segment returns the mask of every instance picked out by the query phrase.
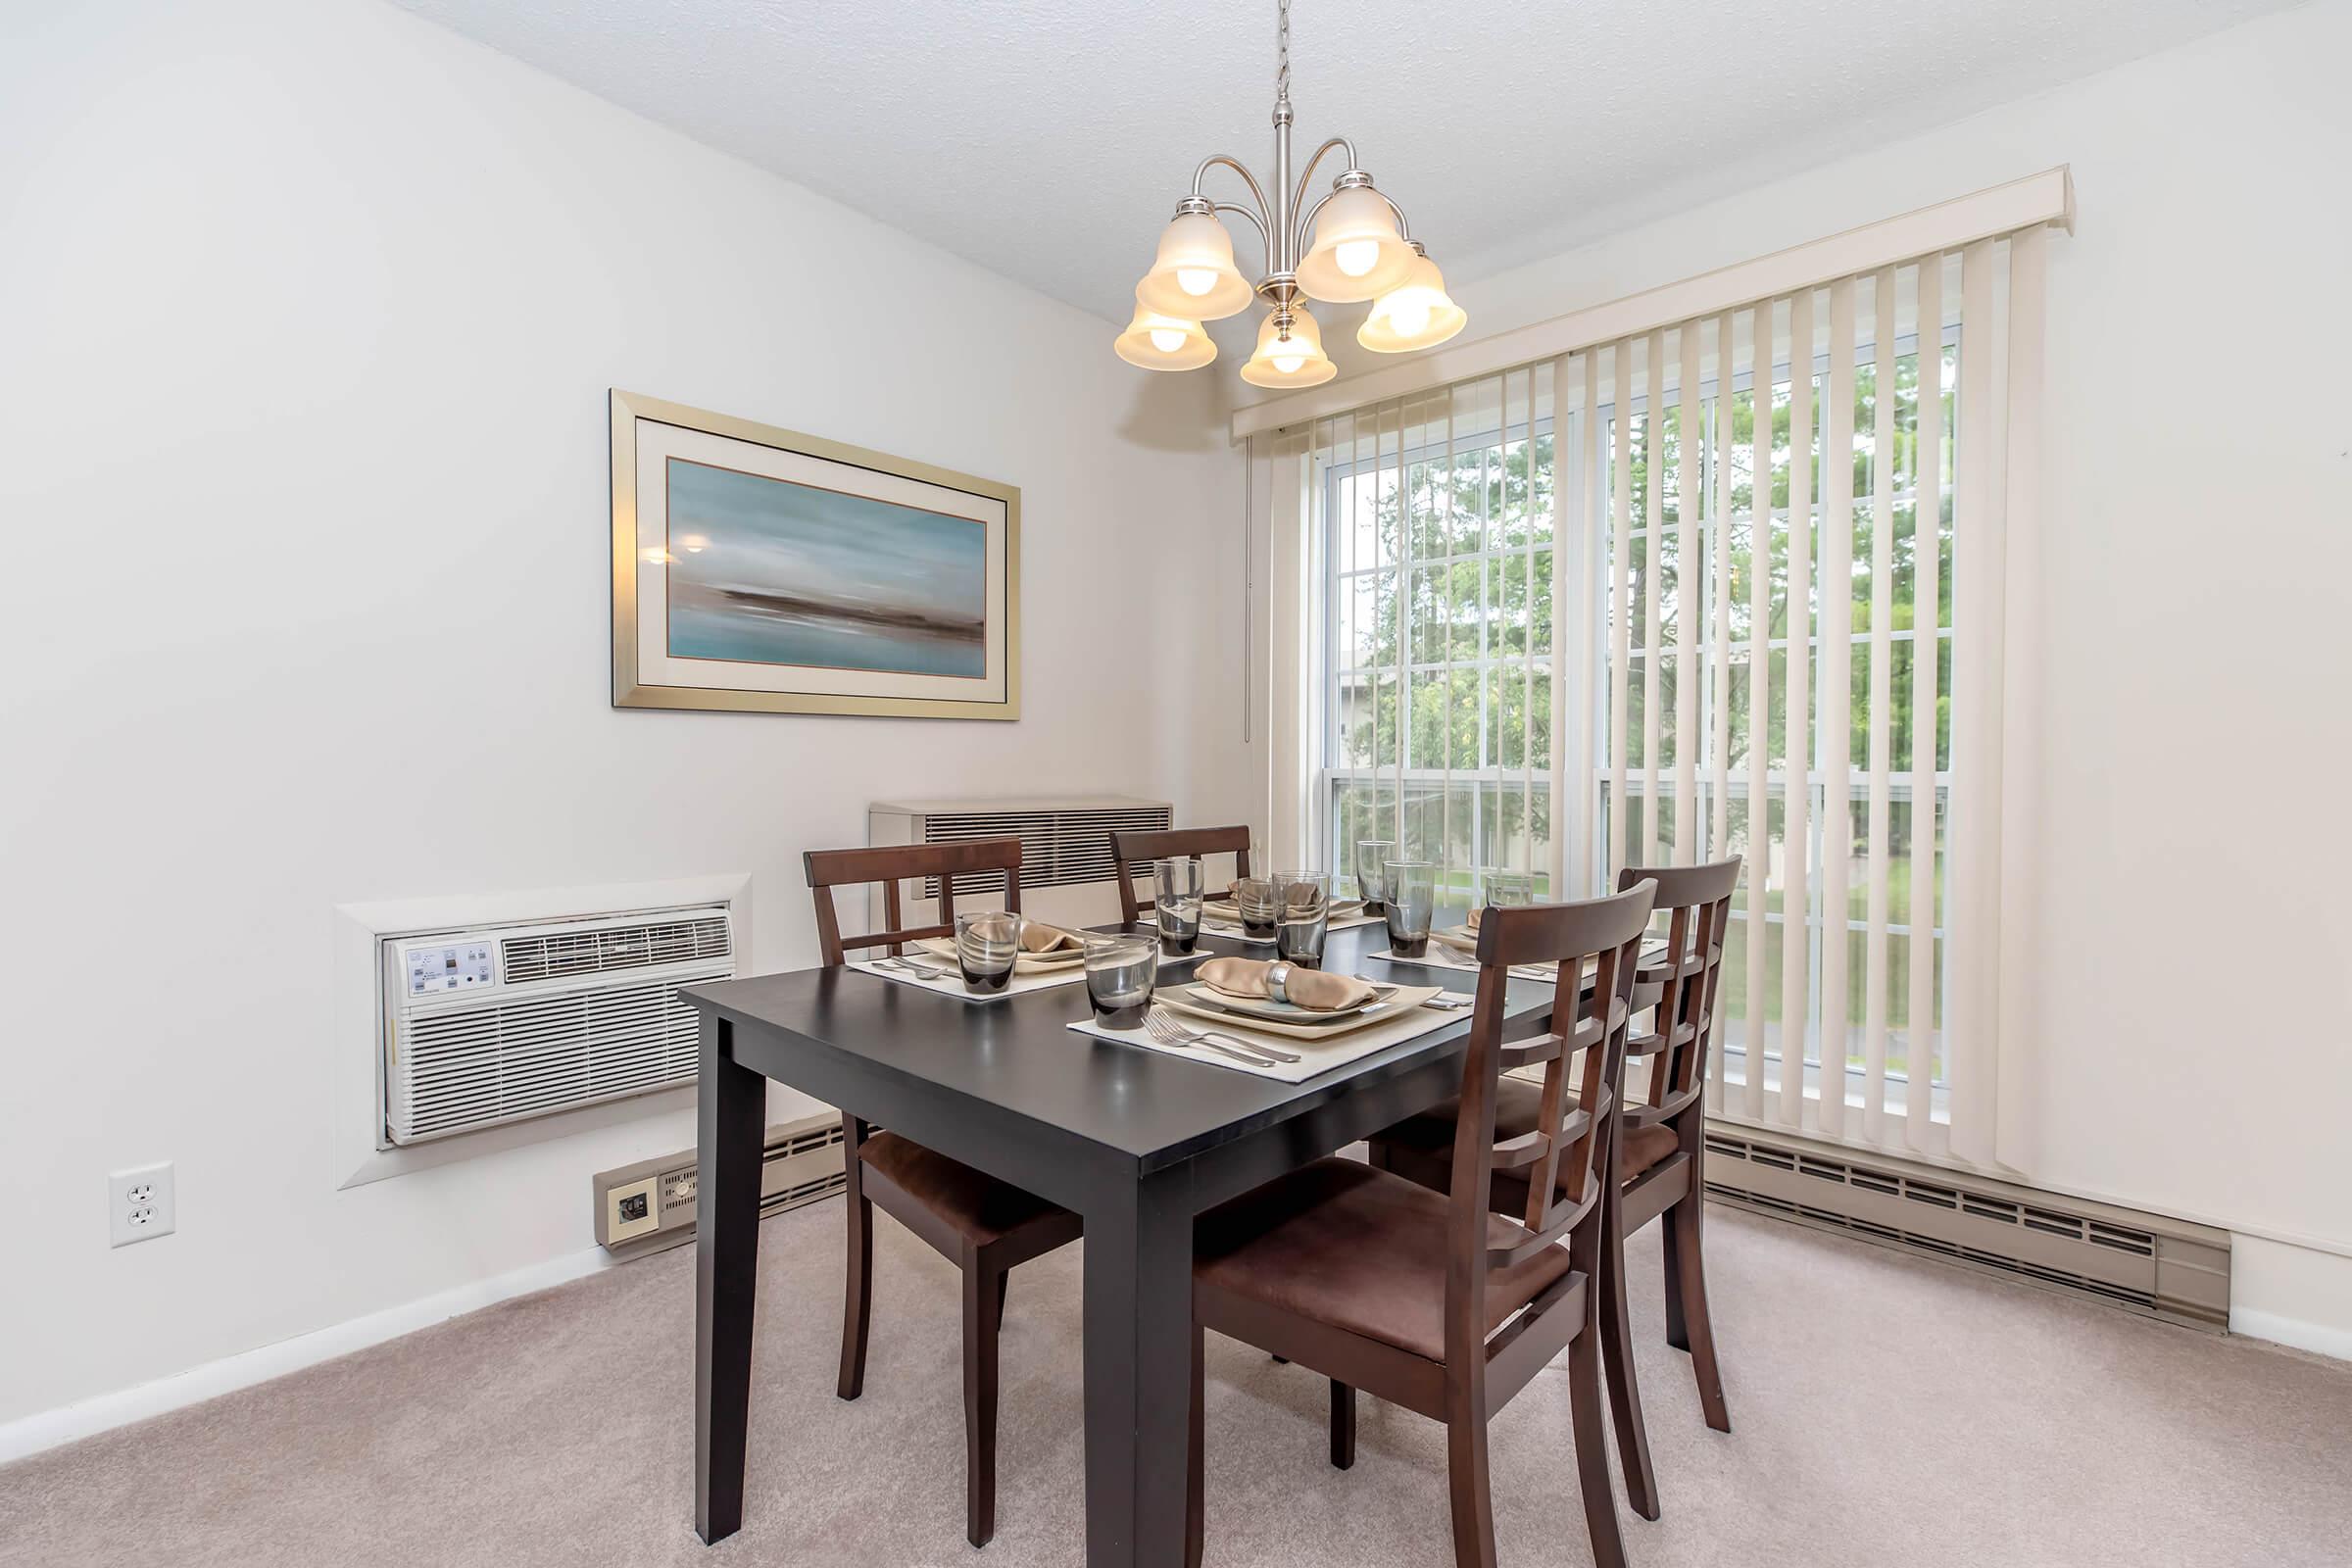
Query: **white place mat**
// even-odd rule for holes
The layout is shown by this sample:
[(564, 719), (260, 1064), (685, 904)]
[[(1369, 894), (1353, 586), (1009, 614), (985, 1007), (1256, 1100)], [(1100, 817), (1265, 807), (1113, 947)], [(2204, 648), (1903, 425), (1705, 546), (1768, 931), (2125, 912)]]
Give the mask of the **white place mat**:
[[(1276, 939), (1272, 937), (1253, 937), (1245, 935), (1240, 925), (1203, 913), (1202, 926), (1203, 933), (1252, 946), (1276, 946)], [(1385, 923), (1385, 915), (1358, 914), (1329, 921), (1326, 932), (1334, 932), (1363, 925)]]
[[(1447, 947), (1433, 938), (1428, 942), (1423, 956), (1412, 957), (1386, 951), (1370, 955), (1370, 958), (1403, 965), (1417, 965), (1475, 973), (1481, 968), (1475, 957)], [(1510, 971), (1512, 977), (1542, 981), (1553, 981), (1556, 977), (1556, 967), (1552, 965), (1514, 965)], [(1665, 944), (1644, 944), (1638, 960), (1643, 964), (1662, 960), (1665, 955)]]
[[(938, 965), (947, 971), (940, 979), (928, 979), (904, 970), (880, 967), (877, 960), (854, 960), (846, 966), (880, 978), (977, 1004), (993, 1004), (1023, 994), (1084, 982), (1084, 966), (1082, 962), (1059, 969), (1026, 974), (1016, 973), (1003, 991), (979, 995), (966, 990), (959, 971), (951, 962)], [(1162, 953), (1158, 962), (1161, 970), (1190, 963), (1199, 958), (1213, 956), (1203, 949), (1173, 958)]]
[[(1270, 1067), (1256, 1067), (1205, 1048), (1162, 1045), (1141, 1029), (1123, 1031), (1104, 1028), (1091, 1017), (1067, 1025), (1073, 1031), (1108, 1041), (1161, 1053), (1253, 1076), (1298, 1084), (1397, 1044), (1463, 1020), (1467, 1012), (1415, 1006), (1402, 1011), (1393, 1019), (1322, 1042), (1258, 1034), (1245, 1027), (1218, 1026), (1214, 1031), (1296, 1054), (1302, 1059), (1296, 1062), (1278, 1062)], [(1173, 1012), (1162, 1014), (1185, 1028), (1206, 1028), (1203, 1021)]]

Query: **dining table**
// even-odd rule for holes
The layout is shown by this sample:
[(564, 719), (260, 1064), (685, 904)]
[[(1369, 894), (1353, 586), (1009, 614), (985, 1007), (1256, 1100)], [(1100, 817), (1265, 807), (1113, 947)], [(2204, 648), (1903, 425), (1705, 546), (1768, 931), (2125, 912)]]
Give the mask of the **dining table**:
[[(1083, 982), (978, 1003), (835, 965), (681, 987), (700, 1016), (696, 1468), (697, 1533), (711, 1544), (740, 1529), (744, 1505), (767, 1081), (776, 1080), (1081, 1215), (1086, 1562), (1093, 1568), (1175, 1568), (1185, 1551), (1194, 1220), (1204, 1211), (1457, 1093), (1471, 1010), (1448, 1013), (1446, 1025), (1293, 1084), (1221, 1062), (1081, 1034), (1068, 1026), (1090, 1015)], [(1331, 930), (1321, 966), (1379, 982), (1474, 991), (1476, 971), (1384, 961), (1385, 924)], [(1548, 1031), (1555, 988), (1545, 980), (1509, 980), (1505, 1039)], [(1273, 950), (1204, 932), (1203, 952), (1265, 958)]]

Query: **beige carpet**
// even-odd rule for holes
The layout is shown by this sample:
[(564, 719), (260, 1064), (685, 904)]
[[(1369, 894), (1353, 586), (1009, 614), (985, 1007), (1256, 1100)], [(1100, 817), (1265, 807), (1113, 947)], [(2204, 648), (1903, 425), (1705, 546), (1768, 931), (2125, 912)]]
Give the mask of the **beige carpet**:
[[(1076, 1563), (1083, 1561), (1077, 1255), (1069, 1250), (1015, 1274), (1005, 1337), (1000, 1537), (983, 1554), (964, 1546), (956, 1275), (887, 1219), (877, 1222), (879, 1291), (865, 1398), (848, 1405), (831, 1396), (839, 1321), (839, 1207), (829, 1202), (766, 1224), (750, 1499), (743, 1533), (708, 1552), (691, 1535), (692, 1253), (679, 1250), (0, 1471), (0, 1563), (47, 1568), (626, 1565)], [(1704, 1429), (1684, 1359), (1649, 1333), (1640, 1362), (1666, 1514), (1656, 1525), (1623, 1516), (1636, 1565), (2343, 1564), (2352, 1561), (2352, 1367), (2181, 1330), (1741, 1213), (1713, 1209), (1708, 1241), (1734, 1434)], [(1322, 1383), (1214, 1337), (1210, 1342), (1208, 1559), (1225, 1565), (1449, 1563), (1442, 1429), (1393, 1407), (1365, 1404), (1358, 1466), (1341, 1475), (1324, 1462)], [(1494, 1423), (1494, 1474), (1504, 1567), (1587, 1563), (1562, 1374), (1543, 1374)], [(1635, 1244), (1636, 1319), (1659, 1324), (1655, 1229)]]

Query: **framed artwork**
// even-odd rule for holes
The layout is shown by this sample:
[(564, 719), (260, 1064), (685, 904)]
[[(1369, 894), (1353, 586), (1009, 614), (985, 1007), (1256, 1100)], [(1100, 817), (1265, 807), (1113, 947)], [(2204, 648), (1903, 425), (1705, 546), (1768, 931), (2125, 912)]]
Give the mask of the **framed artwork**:
[(906, 460), (614, 389), (611, 393), (613, 706), (620, 707), (1014, 720), (1019, 714), (1018, 489)]

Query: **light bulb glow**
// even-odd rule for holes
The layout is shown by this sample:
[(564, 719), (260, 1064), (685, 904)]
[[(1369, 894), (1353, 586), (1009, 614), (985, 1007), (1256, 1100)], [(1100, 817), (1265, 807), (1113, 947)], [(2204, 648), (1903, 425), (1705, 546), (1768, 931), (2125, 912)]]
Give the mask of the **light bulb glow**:
[(1349, 277), (1362, 277), (1371, 271), (1380, 259), (1380, 243), (1375, 239), (1357, 239), (1344, 242), (1335, 247), (1332, 254), (1334, 262), (1341, 272)]
[(1287, 375), (1296, 373), (1305, 363), (1303, 355), (1276, 355), (1272, 361), (1275, 368), (1280, 372)]
[(1188, 336), (1180, 329), (1172, 328), (1152, 328), (1149, 334), (1152, 345), (1161, 353), (1172, 354), (1184, 347)]
[(1218, 274), (1214, 270), (1205, 268), (1180, 268), (1175, 271), (1178, 285), (1186, 295), (1197, 298), (1207, 295), (1216, 285)]
[(1428, 300), (1409, 297), (1398, 302), (1389, 313), (1389, 322), (1396, 333), (1405, 337), (1417, 336), (1428, 328), (1432, 316), (1432, 308)]

